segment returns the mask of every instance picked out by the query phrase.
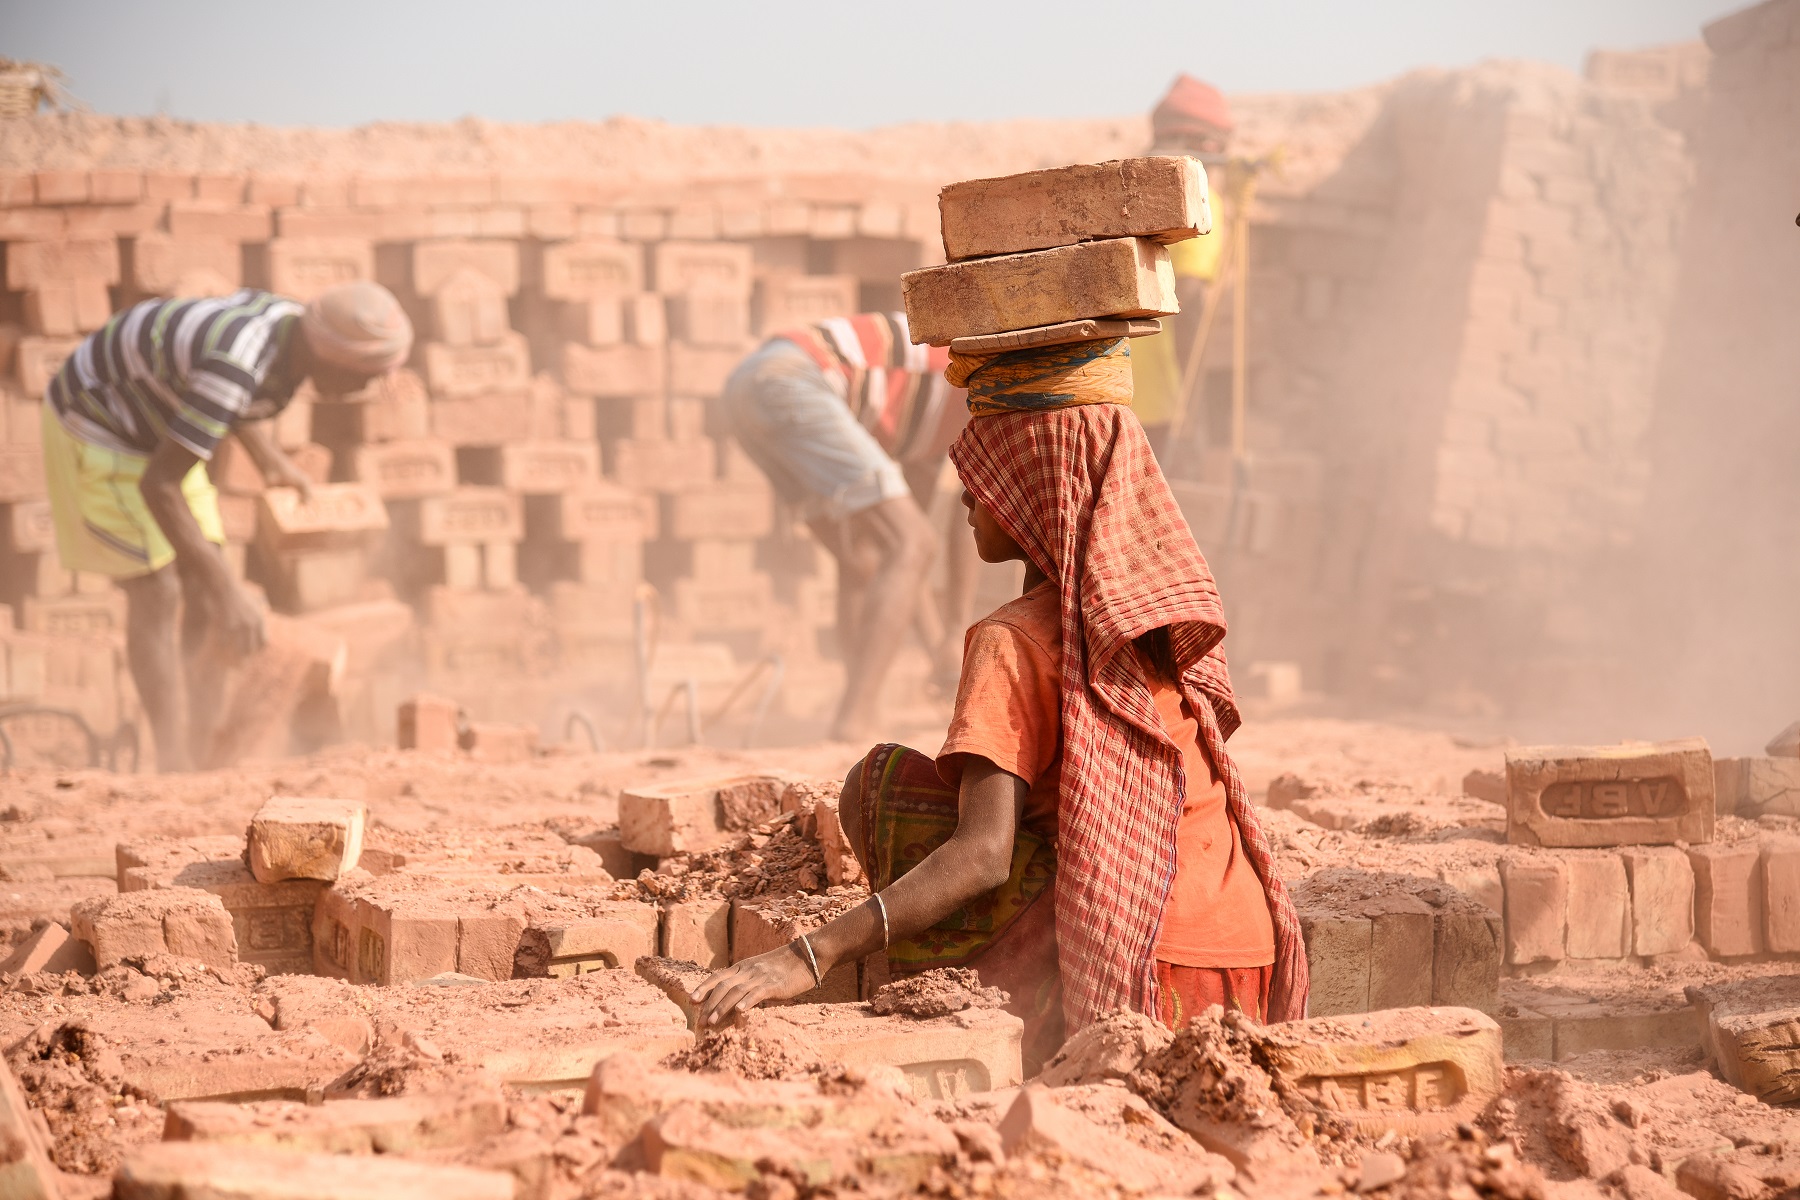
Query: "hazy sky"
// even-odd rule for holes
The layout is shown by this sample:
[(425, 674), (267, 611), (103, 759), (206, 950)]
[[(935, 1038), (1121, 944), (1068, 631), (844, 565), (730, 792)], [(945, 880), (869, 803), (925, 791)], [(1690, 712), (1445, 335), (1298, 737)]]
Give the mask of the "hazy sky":
[(237, 0), (0, 0), (0, 54), (61, 65), (73, 93), (97, 111), (278, 124), (350, 125), (376, 120), (448, 120), (471, 114), (509, 122), (634, 115), (684, 123), (866, 127), (911, 120), (1108, 116), (1146, 110), (1179, 70), (1197, 73), (1229, 91), (1325, 90), (1373, 82), (1419, 66), (1459, 66), (1491, 57), (1528, 58), (1577, 68), (1591, 46), (1627, 48), (1693, 38), (1703, 23), (1745, 5), (1726, 0), (1245, 0), (1230, 5), (1182, 0), (1068, 3), (1057, 0), (923, 0), (860, 4), (702, 1), (620, 4), (597, 0), (304, 0), (289, 4)]

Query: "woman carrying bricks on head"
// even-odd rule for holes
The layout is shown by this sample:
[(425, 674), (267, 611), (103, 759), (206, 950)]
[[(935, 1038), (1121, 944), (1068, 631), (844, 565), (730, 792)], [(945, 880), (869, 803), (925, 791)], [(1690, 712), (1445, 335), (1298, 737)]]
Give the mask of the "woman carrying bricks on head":
[(940, 966), (969, 966), (1011, 995), (1011, 1010), (1025, 1018), (1027, 1071), (1072, 1031), (1126, 1006), (1177, 1027), (1211, 1004), (1229, 1005), (1267, 1022), (1304, 1016), (1309, 982), (1298, 920), (1224, 741), (1240, 724), (1220, 643), (1226, 632), (1218, 592), (1132, 411), (1128, 343), (1117, 339), (951, 360), (949, 381), (968, 388), (971, 422), (951, 450), (982, 559), (1025, 562), (1025, 593), (970, 629), (949, 737), (936, 760), (897, 745), (878, 745), (847, 776), (839, 812), (877, 894), (867, 903), (794, 943), (711, 976), (698, 990), (703, 1022), (715, 1022), (760, 1002), (805, 994), (834, 966), (883, 950), (895, 976)]

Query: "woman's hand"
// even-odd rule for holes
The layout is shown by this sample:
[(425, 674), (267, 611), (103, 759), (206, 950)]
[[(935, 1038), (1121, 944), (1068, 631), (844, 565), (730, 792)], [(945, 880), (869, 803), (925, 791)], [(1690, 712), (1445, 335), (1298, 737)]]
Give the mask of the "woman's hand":
[(700, 1005), (697, 1024), (700, 1030), (727, 1023), (738, 1014), (767, 1001), (792, 999), (813, 989), (816, 985), (811, 970), (792, 946), (784, 946), (733, 965), (708, 977), (693, 993), (693, 1000)]

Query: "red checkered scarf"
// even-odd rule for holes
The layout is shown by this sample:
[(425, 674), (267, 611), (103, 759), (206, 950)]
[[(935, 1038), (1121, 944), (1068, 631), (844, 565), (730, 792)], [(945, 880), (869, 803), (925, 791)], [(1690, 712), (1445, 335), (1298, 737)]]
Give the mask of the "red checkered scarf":
[(1184, 694), (1198, 719), (1206, 748), (1225, 785), (1228, 809), (1268, 899), (1277, 940), (1268, 1018), (1276, 1022), (1305, 1016), (1309, 979), (1299, 919), (1273, 863), (1272, 849), (1224, 743), (1240, 722), (1222, 649), (1225, 622), (1216, 586), (1133, 414), (1117, 404), (1094, 404), (1048, 412), (1013, 412), (974, 418), (950, 451), (963, 483), (1060, 589), (1062, 624), (1062, 756), (1055, 916), (1070, 1032), (1122, 1006), (1155, 1015), (1154, 949), (1175, 873), (1177, 833), (1186, 786), (1181, 753), (1168, 738), (1130, 642), (1151, 629), (1169, 625)]

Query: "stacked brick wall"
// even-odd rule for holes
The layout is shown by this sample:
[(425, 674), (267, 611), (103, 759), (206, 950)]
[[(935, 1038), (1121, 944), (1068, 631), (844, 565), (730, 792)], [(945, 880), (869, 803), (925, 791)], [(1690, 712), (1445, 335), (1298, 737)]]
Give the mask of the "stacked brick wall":
[[(637, 699), (637, 628), (654, 638), (650, 693), (694, 680), (712, 707), (757, 663), (781, 655), (796, 716), (828, 704), (838, 676), (824, 655), (835, 619), (834, 584), (817, 551), (727, 435), (717, 405), (727, 374), (763, 333), (873, 306), (898, 307), (898, 273), (928, 261), (937, 218), (931, 192), (861, 179), (817, 179), (806, 185), (704, 185), (626, 194), (587, 182), (482, 174), (336, 180), (119, 170), (0, 172), (0, 230), (6, 265), (0, 332), (7, 367), (0, 483), (4, 523), (7, 697), (74, 704), (103, 732), (120, 723), (122, 596), (108, 581), (62, 571), (53, 550), (38, 441), (39, 394), (65, 354), (118, 308), (152, 295), (217, 294), (248, 284), (305, 300), (336, 281), (374, 278), (399, 295), (416, 325), (416, 350), (408, 369), (356, 396), (321, 398), (306, 387), (276, 425), (280, 442), (320, 486), (312, 506), (266, 489), (248, 456), (230, 442), (215, 460), (233, 572), (262, 588), (274, 608), (316, 621), (347, 637), (357, 683), (359, 734), (383, 739), (398, 689), (420, 683), (460, 700), (472, 716), (547, 719), (559, 704)], [(414, 629), (393, 620), (395, 599), (411, 607)]]
[(1704, 30), (1713, 65), (1693, 122), (1698, 156), (1696, 181), (1684, 235), (1670, 336), (1657, 379), (1652, 468), (1655, 485), (1641, 525), (1646, 569), (1634, 579), (1625, 631), (1655, 637), (1678, 621), (1686, 630), (1673, 654), (1645, 664), (1670, 724), (1708, 718), (1731, 724), (1744, 751), (1759, 742), (1750, 731), (1781, 726), (1800, 702), (1793, 665), (1800, 660), (1800, 634), (1792, 620), (1793, 598), (1800, 586), (1800, 562), (1790, 549), (1800, 535), (1800, 483), (1793, 468), (1793, 448), (1800, 434), (1794, 382), (1800, 379), (1800, 342), (1793, 336), (1792, 316), (1800, 307), (1800, 151), (1793, 134), (1800, 93), (1800, 3), (1776, 0), (1726, 16)]

